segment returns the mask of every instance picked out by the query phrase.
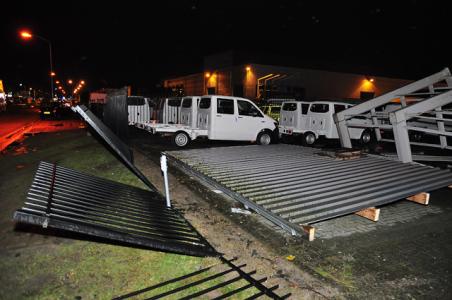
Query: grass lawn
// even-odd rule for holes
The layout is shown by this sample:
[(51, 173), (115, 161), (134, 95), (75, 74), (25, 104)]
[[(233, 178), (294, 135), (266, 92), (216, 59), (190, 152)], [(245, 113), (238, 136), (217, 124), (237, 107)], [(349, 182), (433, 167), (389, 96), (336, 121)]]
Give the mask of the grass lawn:
[[(22, 206), (40, 160), (51, 162), (80, 171), (138, 187), (145, 188), (141, 182), (93, 137), (87, 136), (85, 131), (66, 132), (42, 134), (27, 138), (17, 152), (13, 151), (0, 156), (0, 231), (0, 299), (108, 299), (131, 292), (219, 263), (216, 258), (200, 258), (121, 246), (84, 239), (70, 234), (62, 234), (55, 236), (48, 234), (44, 230), (31, 228), (27, 226), (19, 226), (12, 221), (13, 212)], [(207, 285), (199, 285), (182, 294), (172, 295), (170, 299), (178, 298), (196, 292)], [(175, 288), (177, 284), (155, 290), (155, 293)], [(151, 297), (153, 293), (146, 293), (140, 297)], [(245, 298), (250, 293), (243, 293), (238, 299)], [(225, 294), (230, 288), (226, 288), (219, 291)], [(235, 287), (243, 286), (243, 282), (239, 281)], [(195, 276), (192, 281), (200, 278)]]

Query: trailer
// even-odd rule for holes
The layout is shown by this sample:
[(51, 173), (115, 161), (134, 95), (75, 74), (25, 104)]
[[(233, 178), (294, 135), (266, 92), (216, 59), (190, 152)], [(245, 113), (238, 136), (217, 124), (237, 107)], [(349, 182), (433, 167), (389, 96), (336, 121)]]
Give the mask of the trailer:
[(150, 122), (146, 123), (138, 123), (134, 126), (145, 130), (154, 134), (158, 134), (172, 137), (174, 144), (179, 147), (185, 147), (191, 141), (201, 137), (213, 140), (245, 141), (256, 142), (263, 145), (267, 145), (278, 138), (278, 131), (277, 122), (263, 113), (254, 103), (249, 100), (244, 98), (216, 95), (208, 95), (200, 97), (194, 96), (182, 98), (180, 109), (180, 122), (177, 124)]

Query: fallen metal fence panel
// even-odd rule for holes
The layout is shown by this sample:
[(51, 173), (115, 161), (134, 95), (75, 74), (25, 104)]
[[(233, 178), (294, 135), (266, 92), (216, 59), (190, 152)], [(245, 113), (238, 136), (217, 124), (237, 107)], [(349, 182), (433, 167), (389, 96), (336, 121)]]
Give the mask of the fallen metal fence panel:
[(155, 187), (133, 163), (133, 156), (131, 151), (129, 147), (125, 144), (100, 120), (87, 108), (83, 105), (74, 107), (74, 111), (76, 112), (88, 123), (111, 148), (121, 159), (126, 166), (144, 183), (153, 191), (158, 191)]
[(180, 214), (177, 210), (167, 207), (164, 199), (160, 194), (111, 181), (45, 162), (41, 162), (28, 193), (26, 201), (23, 207), (15, 212), (14, 219), (21, 222), (71, 231), (161, 250), (199, 256), (219, 255), (208, 243)]
[(389, 159), (368, 154), (351, 160), (339, 160), (334, 157), (334, 153), (312, 148), (281, 144), (266, 146), (241, 146), (166, 152), (172, 163), (186, 172), (209, 183), (286, 230), (293, 234), (301, 232), (299, 225), (309, 224), (358, 211), (365, 208), (387, 204), (421, 192), (431, 191), (452, 184), (452, 172), (415, 163), (405, 164)]

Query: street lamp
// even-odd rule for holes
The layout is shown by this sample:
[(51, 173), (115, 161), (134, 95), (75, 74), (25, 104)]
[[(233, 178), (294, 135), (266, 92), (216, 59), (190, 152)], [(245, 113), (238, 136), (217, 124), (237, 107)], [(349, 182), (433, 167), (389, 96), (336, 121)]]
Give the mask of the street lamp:
[(50, 40), (47, 39), (41, 36), (33, 34), (31, 32), (23, 30), (23, 31), (20, 32), (20, 36), (25, 40), (29, 40), (35, 37), (39, 39), (48, 43), (49, 49), (50, 69), (50, 80), (51, 96), (51, 100), (53, 100), (54, 96), (53, 82), (53, 78), (55, 75), (54, 71), (53, 73), (52, 53), (52, 48)]

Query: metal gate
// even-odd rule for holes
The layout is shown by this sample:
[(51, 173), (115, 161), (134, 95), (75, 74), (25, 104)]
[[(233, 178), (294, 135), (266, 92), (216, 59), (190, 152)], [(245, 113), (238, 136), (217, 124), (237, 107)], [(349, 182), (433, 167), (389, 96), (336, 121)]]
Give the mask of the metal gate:
[(14, 219), (20, 222), (47, 227), (65, 230), (156, 249), (198, 256), (210, 256), (218, 254), (208, 243), (175, 209), (166, 207), (164, 198), (158, 193), (137, 188), (101, 178), (45, 162), (41, 162), (37, 171), (23, 207), (15, 212)]

